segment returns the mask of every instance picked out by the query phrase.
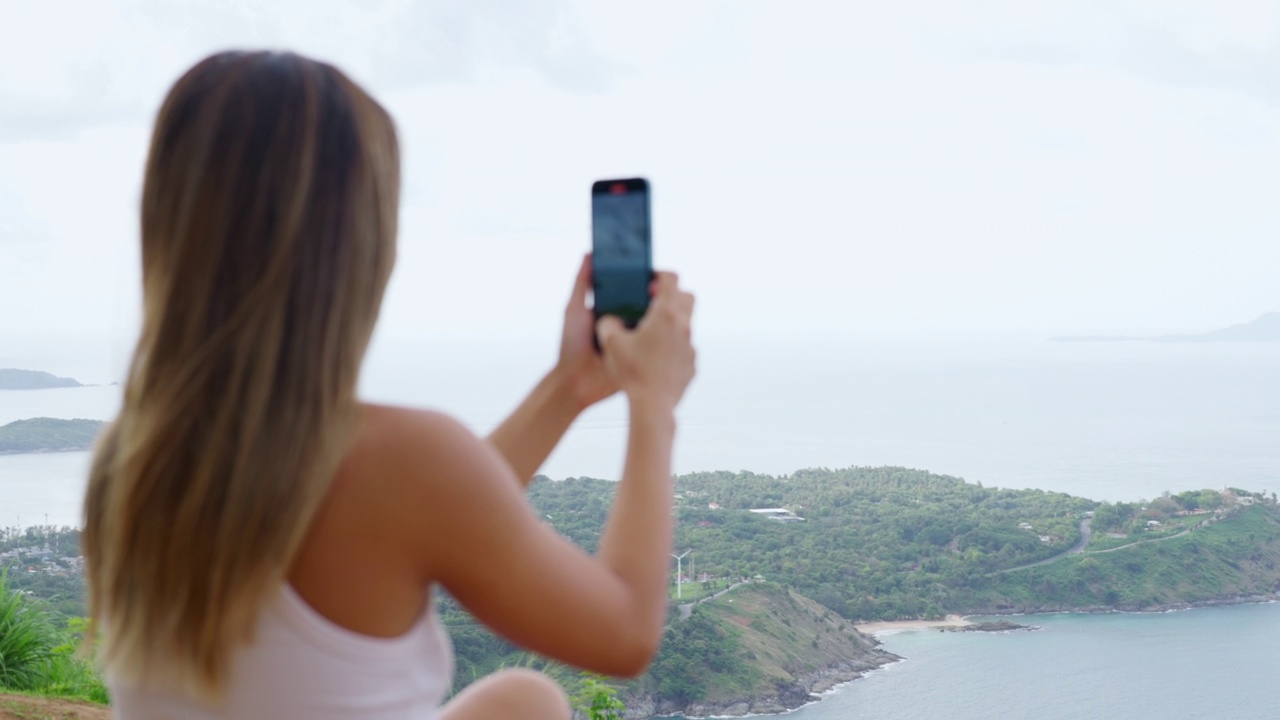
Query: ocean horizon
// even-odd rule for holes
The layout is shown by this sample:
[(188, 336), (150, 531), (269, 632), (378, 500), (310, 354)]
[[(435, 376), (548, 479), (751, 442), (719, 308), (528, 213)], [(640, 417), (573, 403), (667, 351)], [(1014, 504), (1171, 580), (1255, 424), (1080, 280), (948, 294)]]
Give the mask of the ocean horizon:
[[(783, 475), (805, 468), (891, 465), (922, 469), (990, 486), (1058, 491), (1103, 501), (1151, 499), (1163, 493), (1230, 485), (1260, 492), (1280, 489), (1280, 343), (1055, 343), (1044, 340), (958, 341), (924, 340), (756, 346), (745, 342), (712, 344), (700, 352), (700, 373), (678, 412), (679, 428), (674, 463), (675, 473), (727, 470)], [(456, 416), (478, 433), (488, 433), (550, 366), (535, 353), (515, 354), (488, 345), (374, 346), (362, 377), (361, 396), (371, 401), (441, 409)], [(87, 452), (52, 455), (0, 456), (0, 525), (38, 523), (46, 512), (54, 524), (73, 524), (88, 462)], [(626, 435), (626, 401), (615, 397), (583, 414), (541, 470), (554, 479), (583, 476), (616, 479), (621, 469)], [(122, 387), (105, 385), (47, 390), (0, 391), (0, 424), (29, 417), (110, 419), (118, 410)], [(84, 369), (99, 381), (105, 374)]]

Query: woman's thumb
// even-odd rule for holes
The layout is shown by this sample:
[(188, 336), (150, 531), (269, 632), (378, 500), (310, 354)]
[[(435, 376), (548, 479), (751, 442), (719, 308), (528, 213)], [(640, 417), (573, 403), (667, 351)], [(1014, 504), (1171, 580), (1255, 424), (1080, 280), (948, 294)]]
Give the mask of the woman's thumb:
[(614, 339), (619, 335), (626, 332), (625, 325), (618, 316), (606, 315), (599, 318), (596, 323), (596, 333), (599, 345), (602, 348), (609, 346)]

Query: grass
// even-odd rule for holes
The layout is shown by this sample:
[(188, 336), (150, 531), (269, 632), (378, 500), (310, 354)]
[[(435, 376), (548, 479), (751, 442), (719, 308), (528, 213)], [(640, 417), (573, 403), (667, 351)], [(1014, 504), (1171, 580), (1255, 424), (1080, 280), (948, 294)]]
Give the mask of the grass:
[(40, 613), (19, 593), (9, 590), (7, 586), (7, 572), (0, 575), (0, 686), (23, 690), (35, 689), (44, 679), (44, 669), (52, 657), (53, 629), (46, 616)]
[(710, 589), (704, 589), (703, 583), (692, 581), (683, 583), (681, 591), (682, 597), (677, 599), (677, 587), (673, 584), (669, 589), (669, 596), (671, 600), (683, 603), (694, 602), (725, 589), (731, 585), (731, 580), (716, 580), (710, 582)]
[(7, 574), (0, 572), (0, 689), (28, 692), (51, 697), (74, 698), (102, 704), (109, 702), (105, 684), (90, 662), (78, 656), (76, 650), (83, 621), (76, 621), (59, 628), (37, 604), (7, 586)]

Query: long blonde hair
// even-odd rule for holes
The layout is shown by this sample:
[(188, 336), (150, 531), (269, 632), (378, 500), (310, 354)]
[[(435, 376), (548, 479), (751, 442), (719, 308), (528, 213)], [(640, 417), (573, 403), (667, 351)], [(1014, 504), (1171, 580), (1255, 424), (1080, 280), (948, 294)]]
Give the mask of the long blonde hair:
[(193, 67), (172, 88), (159, 112), (147, 160), (141, 212), (144, 322), (127, 379), (122, 411), (101, 438), (93, 461), (85, 507), (84, 547), (96, 648), (111, 673), (143, 683), (159, 675), (175, 679), (188, 691), (215, 700), (225, 686), (234, 649), (251, 638), (259, 608), (282, 581), (349, 443), (357, 411), (354, 389), (394, 260), (399, 181), (398, 149), (393, 124), (381, 106), (335, 68), (290, 53), (217, 53)]

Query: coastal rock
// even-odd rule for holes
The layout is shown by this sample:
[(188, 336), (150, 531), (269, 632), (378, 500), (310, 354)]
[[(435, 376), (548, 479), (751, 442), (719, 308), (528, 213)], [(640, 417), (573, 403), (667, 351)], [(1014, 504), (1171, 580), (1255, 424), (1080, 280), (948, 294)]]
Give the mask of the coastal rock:
[(720, 717), (739, 717), (747, 715), (763, 715), (783, 713), (802, 706), (816, 699), (803, 684), (796, 682), (777, 688), (776, 692), (753, 698), (719, 702), (695, 702), (680, 710), (681, 714), (691, 718)]
[(864, 636), (866, 641), (865, 650), (852, 657), (840, 659), (818, 669), (798, 675), (793, 682), (775, 682), (772, 687), (755, 695), (711, 701), (701, 700), (684, 706), (644, 693), (632, 693), (625, 696), (627, 720), (641, 720), (652, 717), (678, 714), (691, 718), (726, 717), (740, 717), (748, 715), (767, 715), (784, 713), (821, 699), (821, 695), (842, 684), (861, 678), (867, 672), (901, 660), (901, 657), (879, 649), (872, 638)]
[(811, 693), (820, 695), (829, 691), (842, 684), (862, 677), (862, 673), (848, 672), (833, 672), (832, 674), (821, 677), (815, 680), (810, 686)]
[(746, 715), (751, 712), (751, 705), (744, 701), (728, 705), (713, 703), (695, 703), (687, 707), (684, 712), (687, 716), (692, 717), (724, 716), (735, 717)]
[[(656, 716), (660, 714), (657, 705), (651, 696), (639, 695), (626, 697), (626, 709), (623, 716), (626, 720), (642, 720)], [(575, 711), (575, 720), (584, 716)]]

